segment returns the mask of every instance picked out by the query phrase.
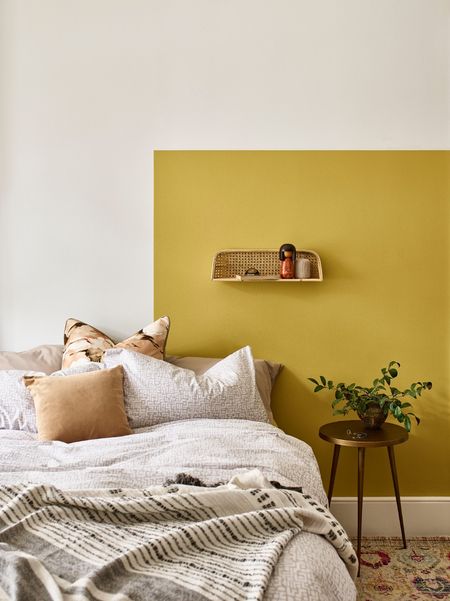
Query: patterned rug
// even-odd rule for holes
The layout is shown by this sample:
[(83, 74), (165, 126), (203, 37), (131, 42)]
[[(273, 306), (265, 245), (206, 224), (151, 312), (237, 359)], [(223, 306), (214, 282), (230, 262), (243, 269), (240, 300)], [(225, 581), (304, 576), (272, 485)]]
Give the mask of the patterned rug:
[(441, 600), (450, 601), (450, 538), (438, 537), (440, 538), (414, 538), (408, 539), (408, 548), (403, 550), (401, 539), (397, 538), (362, 538), (361, 575), (357, 579), (358, 601), (419, 601), (426, 600), (430, 601)]

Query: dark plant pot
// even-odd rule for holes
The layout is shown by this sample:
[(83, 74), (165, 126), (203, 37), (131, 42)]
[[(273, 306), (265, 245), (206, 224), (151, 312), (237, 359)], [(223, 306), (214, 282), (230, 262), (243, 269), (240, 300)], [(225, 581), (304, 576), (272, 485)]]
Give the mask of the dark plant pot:
[(364, 412), (357, 411), (359, 417), (364, 423), (366, 428), (373, 430), (380, 429), (382, 425), (385, 421), (387, 417), (387, 414), (384, 409), (374, 402), (368, 404)]

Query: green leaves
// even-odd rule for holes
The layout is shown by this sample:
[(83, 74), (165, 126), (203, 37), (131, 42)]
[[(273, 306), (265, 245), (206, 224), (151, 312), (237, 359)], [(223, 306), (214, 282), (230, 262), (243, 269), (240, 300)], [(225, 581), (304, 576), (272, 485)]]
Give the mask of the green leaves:
[(405, 415), (404, 417), (404, 421), (405, 429), (408, 431), (406, 432), (410, 432), (411, 428), (411, 422), (409, 416), (410, 415)]
[(336, 384), (322, 375), (317, 379), (313, 378), (307, 378), (314, 386), (314, 392), (319, 392), (323, 390), (334, 390), (334, 397), (332, 401), (333, 415), (344, 415), (352, 410), (362, 414), (371, 403), (375, 403), (382, 408), (386, 415), (389, 413), (403, 425), (409, 433), (411, 426), (411, 420), (409, 416), (413, 416), (419, 425), (420, 419), (413, 413), (404, 411), (413, 406), (408, 402), (402, 402), (405, 396), (415, 399), (421, 396), (422, 392), (432, 388), (432, 383), (428, 381), (412, 383), (409, 388), (402, 391), (391, 385), (391, 381), (398, 376), (398, 370), (400, 363), (396, 361), (391, 361), (388, 366), (381, 369), (382, 376), (374, 379), (371, 387), (365, 387), (352, 383), (348, 385), (343, 382)]
[(416, 391), (418, 396), (421, 396), (423, 390), (431, 390), (432, 388), (432, 382), (418, 382), (412, 385), (411, 386), (412, 389), (414, 386), (417, 386)]
[(384, 377), (379, 380), (386, 384), (390, 385), (392, 379), (397, 377), (398, 375), (398, 370), (395, 368), (400, 366), (400, 364), (399, 363), (395, 361), (391, 361), (388, 366), (387, 368), (382, 368), (381, 371)]
[(315, 384), (314, 392), (318, 392), (322, 390), (325, 387), (320, 384), (319, 383), (316, 379), (312, 378), (308, 378), (308, 380)]

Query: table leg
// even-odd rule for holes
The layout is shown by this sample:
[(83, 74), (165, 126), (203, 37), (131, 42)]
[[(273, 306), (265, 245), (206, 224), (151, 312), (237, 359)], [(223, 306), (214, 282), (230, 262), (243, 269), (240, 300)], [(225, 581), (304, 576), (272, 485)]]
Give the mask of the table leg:
[(330, 506), (331, 502), (334, 485), (337, 468), (339, 456), (340, 449), (340, 445), (334, 445), (333, 457), (332, 461), (332, 465), (329, 484), (328, 495), (328, 505)]
[(360, 574), (361, 548), (361, 539), (362, 519), (363, 497), (364, 471), (365, 451), (365, 447), (359, 447), (358, 450), (358, 504), (357, 527), (357, 547), (358, 569), (358, 577)]
[(403, 548), (407, 548), (403, 519), (402, 512), (400, 495), (397, 474), (394, 450), (393, 446), (387, 446), (390, 464), (394, 487), (397, 507), (400, 524), (401, 531), (403, 544)]

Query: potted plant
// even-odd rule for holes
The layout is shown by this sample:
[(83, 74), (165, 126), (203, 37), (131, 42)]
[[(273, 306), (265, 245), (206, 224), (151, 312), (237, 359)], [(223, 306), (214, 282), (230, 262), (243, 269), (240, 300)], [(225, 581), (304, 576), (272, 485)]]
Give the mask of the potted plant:
[(413, 412), (407, 410), (412, 406), (410, 402), (404, 401), (405, 398), (417, 399), (424, 390), (429, 390), (433, 387), (431, 382), (414, 382), (406, 389), (402, 391), (391, 384), (398, 375), (399, 362), (391, 361), (387, 367), (381, 369), (382, 376), (373, 380), (372, 386), (366, 387), (360, 386), (353, 383), (348, 385), (342, 382), (335, 385), (332, 380), (327, 380), (324, 376), (320, 376), (319, 380), (312, 378), (307, 378), (315, 385), (314, 392), (319, 392), (325, 389), (335, 391), (335, 397), (332, 403), (333, 415), (346, 415), (350, 410), (354, 410), (369, 429), (379, 429), (390, 413), (398, 422), (404, 425), (405, 429), (409, 432), (411, 428), (411, 415), (419, 425), (420, 420)]

